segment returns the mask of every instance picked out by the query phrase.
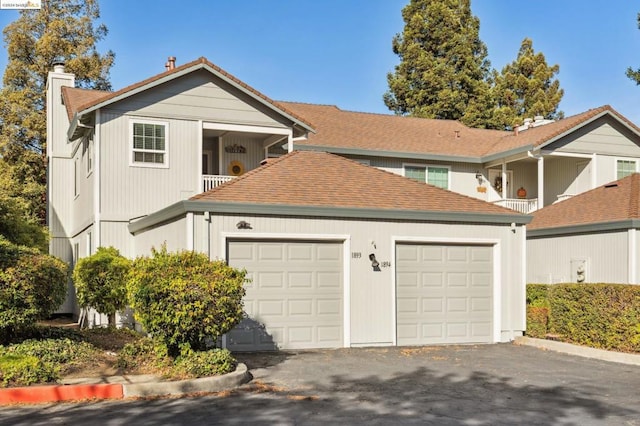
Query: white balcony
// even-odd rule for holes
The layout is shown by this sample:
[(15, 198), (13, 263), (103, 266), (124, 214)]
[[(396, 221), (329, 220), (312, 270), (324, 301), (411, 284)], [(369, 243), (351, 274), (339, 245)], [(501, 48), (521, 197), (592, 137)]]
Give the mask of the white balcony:
[(517, 211), (521, 213), (528, 214), (533, 212), (537, 210), (538, 206), (538, 199), (511, 199), (507, 198), (509, 199), (505, 199), (494, 201), (495, 204)]
[(203, 193), (214, 188), (235, 178), (235, 176), (215, 175), (202, 175), (203, 183)]

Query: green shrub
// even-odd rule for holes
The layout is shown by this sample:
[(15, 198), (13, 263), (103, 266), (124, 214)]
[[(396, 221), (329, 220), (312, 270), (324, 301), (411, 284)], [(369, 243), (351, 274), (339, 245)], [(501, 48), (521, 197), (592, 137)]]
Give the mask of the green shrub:
[(109, 316), (109, 326), (115, 326), (115, 313), (125, 308), (126, 304), (126, 279), (130, 266), (130, 261), (121, 255), (117, 249), (112, 247), (98, 247), (96, 254), (80, 259), (74, 268), (73, 277), (79, 305), (84, 308), (90, 307)]
[(186, 375), (190, 377), (204, 377), (229, 373), (235, 369), (237, 363), (229, 351), (225, 349), (213, 349), (205, 351), (196, 351), (188, 350), (183, 352), (175, 361), (175, 366), (178, 371), (182, 371)]
[(177, 356), (185, 344), (195, 350), (206, 349), (208, 339), (214, 340), (228, 331), (243, 318), (242, 299), (245, 292), (243, 287), (246, 272), (231, 268), (222, 261), (210, 261), (206, 255), (189, 251), (169, 253), (164, 246), (160, 251), (152, 250), (152, 257), (140, 257), (134, 261), (129, 277), (128, 288), (129, 299), (136, 318), (150, 334), (158, 338), (166, 344), (171, 356)]
[(161, 369), (169, 367), (173, 361), (169, 358), (166, 345), (151, 338), (143, 338), (134, 342), (128, 343), (118, 352), (118, 359), (116, 365), (120, 368), (126, 369), (137, 368), (142, 368), (146, 366), (150, 366)]
[(609, 349), (631, 352), (640, 352), (640, 286), (634, 285), (608, 284), (558, 284), (553, 286), (549, 299), (550, 305), (550, 316), (549, 323), (550, 331), (561, 336), (572, 342), (598, 348)]
[(5, 250), (5, 260), (10, 259), (16, 263), (0, 271), (0, 342), (5, 342), (15, 337), (22, 330), (51, 315), (64, 301), (66, 295), (68, 275), (67, 264), (52, 256), (40, 254), (24, 254), (15, 259), (15, 253), (22, 253), (21, 249), (17, 249), (9, 255)]
[(58, 364), (63, 364), (68, 367), (78, 363), (91, 360), (94, 356), (96, 352), (95, 347), (88, 343), (64, 338), (62, 339), (26, 340), (19, 344), (16, 344), (5, 347), (0, 353), (23, 355), (31, 355), (36, 357), (45, 363)]
[(17, 354), (0, 355), (0, 387), (19, 386), (27, 386), (38, 383), (48, 383), (57, 380), (58, 374), (55, 367), (51, 364), (38, 359), (37, 356)]
[(230, 352), (225, 349), (214, 349), (203, 351), (194, 351), (187, 345), (182, 346), (180, 354), (174, 358), (169, 355), (166, 345), (156, 339), (144, 338), (138, 341), (125, 345), (118, 355), (117, 367), (125, 369), (135, 369), (144, 370), (147, 366), (154, 371), (161, 371), (163, 376), (170, 379), (177, 379), (203, 377), (228, 373), (235, 369), (237, 362)]

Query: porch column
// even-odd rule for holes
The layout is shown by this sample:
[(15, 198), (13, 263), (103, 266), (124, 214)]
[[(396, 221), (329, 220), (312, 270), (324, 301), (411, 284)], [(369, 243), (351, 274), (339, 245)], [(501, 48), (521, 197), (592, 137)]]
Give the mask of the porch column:
[(507, 174), (506, 163), (504, 160), (502, 163), (501, 177), (502, 181), (502, 191), (501, 196), (504, 201), (507, 197)]
[(544, 157), (540, 156), (537, 160), (538, 172), (537, 180), (538, 184), (538, 204), (537, 208), (540, 209), (544, 207)]

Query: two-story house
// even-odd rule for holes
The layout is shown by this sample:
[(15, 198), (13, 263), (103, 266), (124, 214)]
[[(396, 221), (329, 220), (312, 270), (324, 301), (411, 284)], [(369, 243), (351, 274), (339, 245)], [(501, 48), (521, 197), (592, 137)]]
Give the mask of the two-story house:
[[(336, 107), (274, 101), (203, 58), (176, 67), (171, 61), (166, 71), (113, 93), (74, 88), (74, 75), (66, 73), (61, 63), (48, 76), (47, 107), (50, 252), (71, 263), (103, 246), (113, 246), (129, 257), (148, 255), (151, 247), (166, 243), (170, 250), (198, 250), (250, 271), (245, 303), (248, 319), (224, 340), (233, 349), (292, 348), (509, 341), (524, 331), (525, 226), (532, 218), (503, 206), (526, 212), (590, 188), (637, 163), (640, 131), (608, 106), (551, 124), (536, 123), (517, 133), (470, 129), (455, 121), (430, 120), (342, 111)], [(71, 296), (61, 311), (79, 312)], [(91, 322), (102, 322), (101, 316), (92, 315)]]

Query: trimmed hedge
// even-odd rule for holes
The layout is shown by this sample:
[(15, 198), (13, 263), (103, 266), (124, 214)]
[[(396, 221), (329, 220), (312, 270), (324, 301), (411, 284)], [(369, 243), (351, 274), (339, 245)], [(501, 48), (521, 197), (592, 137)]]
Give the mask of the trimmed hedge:
[(627, 352), (640, 352), (640, 285), (608, 284), (577, 284), (569, 283), (548, 285), (532, 284), (527, 285), (527, 335), (534, 337), (543, 337), (548, 334), (558, 335), (562, 340), (592, 347)]

